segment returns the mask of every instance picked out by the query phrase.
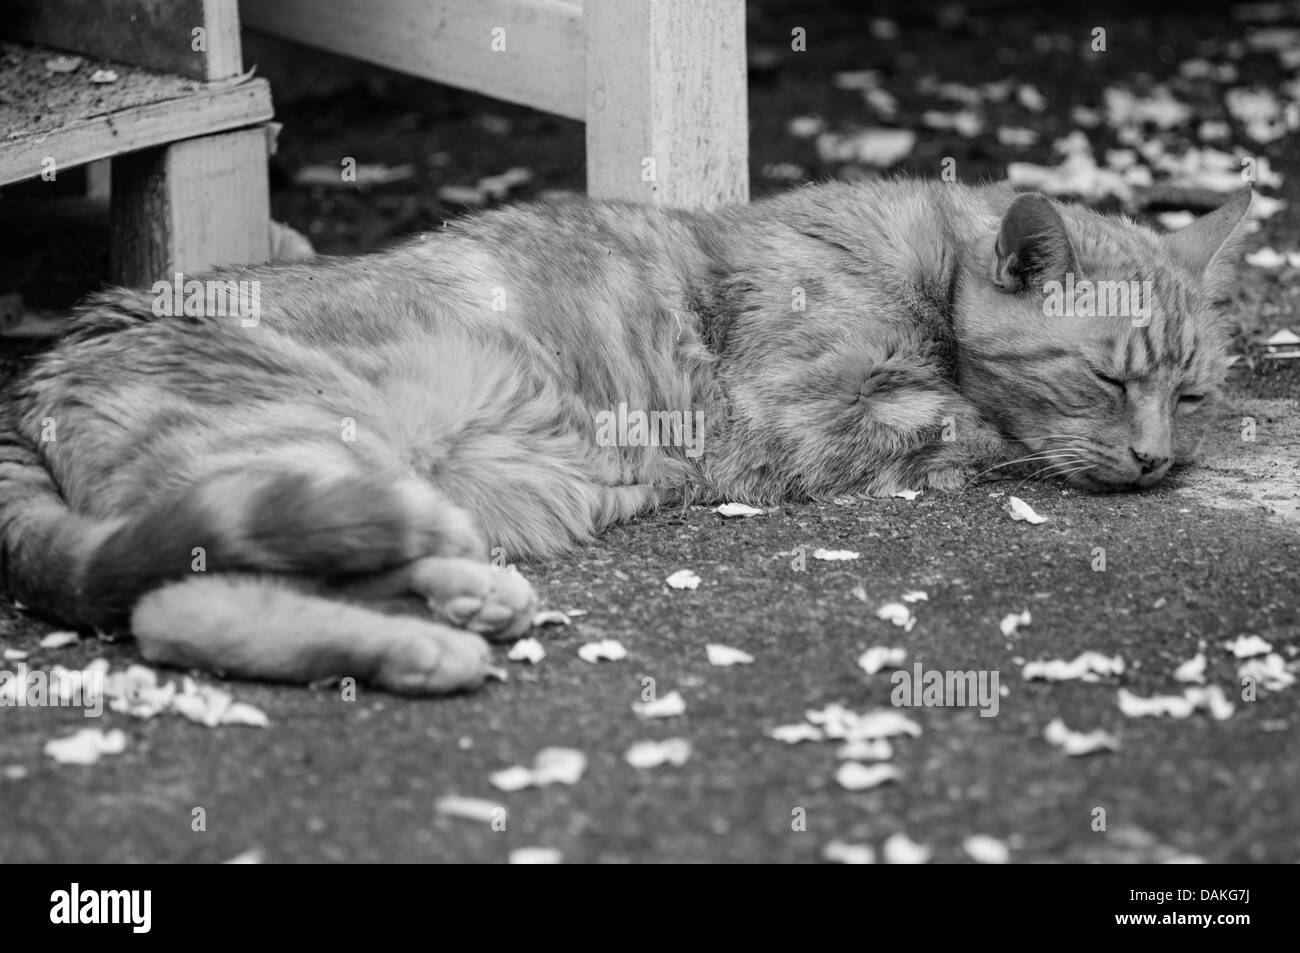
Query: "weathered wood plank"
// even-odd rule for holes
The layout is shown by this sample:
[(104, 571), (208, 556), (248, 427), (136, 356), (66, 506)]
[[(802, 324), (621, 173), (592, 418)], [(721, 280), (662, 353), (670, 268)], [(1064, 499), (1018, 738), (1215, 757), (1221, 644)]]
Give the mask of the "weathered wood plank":
[[(256, 78), (228, 88), (200, 89), (174, 99), (144, 103), (118, 111), (82, 118), (68, 117), (60, 127), (7, 139), (0, 150), (0, 185), (39, 176), (52, 158), (60, 169), (185, 139), (261, 123), (273, 117), (269, 84)], [(265, 165), (265, 143), (261, 154)]]
[(30, 0), (8, 0), (0, 26), (1, 36), (207, 81), (229, 78), (242, 72), (242, 64), (237, 0)]
[(111, 274), (116, 283), (140, 286), (181, 273), (190, 276), (220, 265), (263, 262), (270, 257), (269, 194), (267, 175), (267, 140), (264, 128), (254, 127), (180, 142), (119, 157), (113, 163)]
[(748, 134), (744, 0), (594, 0), (585, 4), (588, 192), (594, 197), (625, 199), (683, 208), (707, 208), (748, 201)]
[(585, 107), (582, 26), (582, 5), (562, 0), (280, 0), (243, 0), (240, 10), (245, 27), (429, 79), (575, 119), (583, 118)]

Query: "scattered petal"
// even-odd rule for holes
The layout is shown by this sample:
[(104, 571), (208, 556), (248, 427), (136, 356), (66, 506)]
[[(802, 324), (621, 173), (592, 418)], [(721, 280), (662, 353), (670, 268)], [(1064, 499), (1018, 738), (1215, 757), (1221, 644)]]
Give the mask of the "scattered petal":
[(562, 864), (562, 854), (560, 850), (552, 848), (534, 847), (526, 847), (511, 851), (508, 862), (512, 864)]
[(233, 864), (237, 865), (248, 864), (261, 864), (265, 863), (265, 851), (260, 848), (253, 848), (237, 855), (223, 862), (223, 864)]
[(875, 852), (872, 846), (865, 844), (853, 844), (838, 840), (834, 840), (825, 844), (822, 850), (822, 856), (826, 861), (848, 864), (875, 864)]
[(1014, 521), (1025, 521), (1036, 525), (1046, 522), (1046, 518), (1038, 515), (1026, 501), (1012, 495), (1008, 500), (1008, 511)]
[(749, 506), (745, 504), (733, 502), (729, 502), (714, 508), (713, 512), (725, 517), (752, 517), (762, 515), (764, 511), (762, 509)]
[(822, 741), (825, 737), (822, 731), (815, 726), (803, 723), (784, 725), (770, 729), (767, 734), (776, 740), (790, 744), (794, 744), (806, 741)]
[(653, 701), (633, 703), (631, 708), (639, 717), (648, 719), (674, 717), (684, 714), (686, 706), (684, 700), (680, 694), (675, 690)]
[(492, 785), (500, 790), (510, 793), (524, 789), (535, 783), (533, 773), (528, 767), (517, 765), (491, 774), (489, 780)]
[(904, 834), (900, 832), (891, 836), (884, 844), (883, 851), (885, 862), (891, 864), (926, 864), (932, 859), (934, 851), (930, 847), (914, 842)]
[(1128, 717), (1166, 716), (1180, 719), (1188, 717), (1200, 708), (1205, 708), (1215, 720), (1227, 720), (1236, 710), (1219, 686), (1193, 686), (1186, 689), (1182, 696), (1155, 696), (1144, 698), (1133, 694), (1124, 689), (1119, 689), (1118, 702), (1121, 712)]
[(107, 84), (116, 83), (119, 78), (118, 74), (112, 70), (98, 69), (90, 77), (90, 83), (101, 84)]
[(582, 752), (576, 749), (557, 747), (549, 747), (541, 750), (536, 756), (533, 768), (534, 781), (539, 787), (554, 783), (573, 785), (579, 780), (585, 771), (588, 759)]
[(516, 642), (507, 652), (507, 658), (512, 661), (521, 661), (536, 664), (545, 658), (546, 654), (542, 644), (536, 638), (524, 638)]
[(963, 840), (963, 848), (970, 857), (978, 863), (991, 864), (1004, 864), (1010, 861), (1010, 850), (1004, 842), (987, 835), (971, 835)]
[(487, 197), (483, 191), (476, 187), (449, 184), (440, 187), (436, 193), (439, 200), (449, 204), (470, 207), (478, 207), (484, 205)]
[(709, 664), (723, 667), (741, 664), (752, 664), (754, 660), (753, 656), (741, 650), (724, 645), (711, 643), (705, 646)]
[(51, 73), (60, 74), (64, 74), (73, 72), (78, 69), (83, 61), (81, 57), (77, 56), (58, 56), (47, 60), (44, 65), (46, 70)]
[(683, 765), (690, 757), (692, 750), (692, 744), (685, 739), (674, 738), (661, 741), (643, 741), (632, 746), (625, 754), (625, 759), (631, 766), (642, 769), (654, 768), (666, 763), (678, 766)]
[(71, 645), (76, 644), (81, 640), (77, 633), (69, 631), (59, 631), (48, 634), (40, 640), (39, 645), (41, 648), (54, 649), (65, 647)]
[(3, 658), (7, 661), (20, 661), (28, 657), (29, 653), (25, 651), (11, 648), (7, 648), (3, 650)]
[(1122, 674), (1126, 667), (1121, 656), (1109, 657), (1094, 651), (1086, 651), (1072, 661), (1056, 660), (1029, 662), (1023, 667), (1023, 675), (1027, 680), (1040, 679), (1052, 681), (1075, 680), (1095, 681), (1099, 677), (1106, 677)]
[(489, 779), (492, 785), (505, 792), (514, 792), (530, 787), (540, 787), (555, 783), (570, 785), (575, 784), (586, 770), (587, 758), (580, 750), (565, 748), (547, 748), (537, 753), (532, 769), (518, 765), (493, 773)]
[(804, 713), (808, 722), (822, 727), (825, 738), (852, 740), (868, 740), (892, 737), (905, 734), (915, 737), (921, 735), (921, 727), (895, 709), (880, 709), (860, 715), (835, 703), (821, 710), (810, 710)]
[(1257, 635), (1241, 636), (1224, 646), (1238, 658), (1248, 658), (1253, 656), (1264, 655), (1272, 652), (1273, 648), (1271, 644)]
[(893, 497), (903, 499), (909, 501), (915, 500), (921, 493), (923, 491), (915, 490), (902, 490), (892, 494)]
[(1287, 264), (1287, 256), (1270, 247), (1263, 247), (1244, 256), (1245, 261), (1252, 266), (1269, 270), (1276, 270)]
[(1187, 211), (1171, 211), (1169, 212), (1159, 213), (1156, 217), (1160, 225), (1170, 231), (1176, 231), (1186, 227), (1194, 221), (1196, 216), (1192, 213)]
[(892, 165), (910, 154), (916, 143), (916, 133), (908, 129), (870, 128), (846, 133), (824, 132), (817, 135), (816, 146), (820, 158), (826, 162), (857, 162), (882, 168)]
[(910, 632), (916, 623), (916, 619), (909, 607), (902, 603), (886, 603), (877, 610), (877, 617), (882, 620), (887, 621)]
[(223, 712), (220, 723), (222, 725), (234, 725), (254, 727), (265, 727), (269, 726), (269, 720), (265, 713), (253, 706), (242, 702), (233, 702)]
[(887, 667), (896, 668), (904, 663), (906, 656), (906, 649), (899, 647), (877, 647), (868, 648), (858, 659), (858, 666), (869, 675), (873, 675)]
[(503, 805), (487, 799), (457, 796), (445, 796), (436, 803), (435, 810), (442, 815), (488, 823), (499, 817), (505, 817), (506, 809)]
[(904, 603), (914, 603), (920, 601), (928, 601), (928, 594), (926, 591), (917, 590), (904, 593), (901, 598)]
[(857, 791), (870, 789), (892, 781), (898, 781), (902, 776), (898, 768), (891, 764), (882, 764), (864, 765), (856, 762), (848, 761), (840, 765), (835, 776), (838, 783), (843, 787), (849, 790)]
[(600, 661), (618, 661), (627, 657), (627, 651), (619, 641), (612, 639), (605, 639), (585, 644), (578, 649), (578, 656), (589, 663), (596, 663)]
[(1238, 680), (1250, 678), (1266, 690), (1279, 691), (1289, 687), (1296, 682), (1296, 677), (1287, 668), (1282, 656), (1276, 653), (1271, 653), (1266, 656), (1252, 658), (1238, 668)]
[(119, 728), (106, 732), (97, 728), (84, 728), (65, 738), (48, 741), (44, 747), (45, 754), (60, 764), (90, 765), (95, 763), (104, 755), (119, 754), (125, 750), (127, 738)]
[(1207, 660), (1204, 653), (1199, 653), (1192, 658), (1179, 665), (1172, 676), (1176, 681), (1183, 682), (1204, 683)]
[(1017, 91), (1017, 98), (1024, 107), (1034, 112), (1043, 112), (1047, 106), (1047, 101), (1041, 92), (1032, 84), (1020, 85)]
[(544, 610), (535, 614), (531, 622), (532, 627), (539, 627), (553, 625), (570, 625), (570, 620), (569, 615), (564, 612), (557, 610)]
[(674, 589), (688, 589), (693, 590), (697, 589), (701, 581), (700, 577), (695, 573), (688, 569), (682, 569), (670, 575), (666, 580), (667, 584)]
[(1119, 749), (1119, 741), (1112, 735), (1100, 729), (1085, 733), (1070, 730), (1060, 718), (1049, 723), (1044, 730), (1044, 738), (1050, 743), (1061, 748), (1067, 756), (1082, 756), (1101, 751), (1114, 751)]
[(796, 116), (787, 123), (787, 130), (793, 137), (806, 139), (814, 137), (825, 130), (825, 122), (820, 116)]
[(1010, 637), (1015, 634), (1018, 629), (1022, 627), (1027, 626), (1031, 623), (1031, 614), (1027, 608), (1018, 614), (1009, 614), (1004, 617), (1000, 624), (1000, 629), (1004, 637)]
[(1039, 135), (1035, 130), (1021, 127), (999, 127), (996, 132), (997, 139), (1000, 145), (1023, 148), (1034, 145), (1038, 141)]
[(813, 552), (813, 558), (824, 561), (846, 561), (859, 558), (860, 554), (858, 552), (843, 550), (831, 550), (820, 548)]

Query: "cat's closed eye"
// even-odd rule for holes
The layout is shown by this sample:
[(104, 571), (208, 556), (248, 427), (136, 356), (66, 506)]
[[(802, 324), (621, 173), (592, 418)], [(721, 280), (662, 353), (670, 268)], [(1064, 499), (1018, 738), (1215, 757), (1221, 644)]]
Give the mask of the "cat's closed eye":
[(1121, 393), (1126, 392), (1127, 386), (1124, 381), (1101, 372), (1094, 368), (1093, 373), (1096, 378), (1111, 387), (1115, 388)]

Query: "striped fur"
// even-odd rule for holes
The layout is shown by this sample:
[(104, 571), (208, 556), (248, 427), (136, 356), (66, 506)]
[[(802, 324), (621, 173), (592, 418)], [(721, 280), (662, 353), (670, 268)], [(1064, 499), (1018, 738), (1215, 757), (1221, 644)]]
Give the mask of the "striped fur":
[[(119, 626), (144, 597), (197, 572), (273, 581), (320, 600), (320, 585), (392, 570), (428, 556), (501, 559), (560, 552), (612, 524), (670, 501), (732, 499), (759, 502), (961, 485), (972, 473), (1029, 449), (1044, 467), (1094, 489), (1150, 484), (1166, 472), (1135, 471), (1134, 446), (1156, 454), (1184, 431), (1181, 394), (1211, 394), (1223, 376), (1223, 334), (1215, 296), (1248, 196), (1174, 243), (1136, 225), (1052, 202), (1066, 235), (1047, 235), (1039, 224), (1008, 232), (1009, 190), (904, 181), (811, 187), (748, 207), (701, 214), (577, 201), (493, 211), (373, 256), (226, 270), (219, 278), (260, 282), (261, 318), (253, 328), (226, 317), (157, 318), (149, 291), (114, 289), (82, 305), (72, 333), (11, 387), (0, 424), (0, 535), (6, 591), (46, 614), (76, 625)], [(1055, 261), (1034, 242), (1066, 242), (1082, 277), (1152, 281), (1157, 304), (1150, 324), (1044, 317), (1042, 288), (996, 285), (1000, 227), (1018, 243), (1023, 265)], [(619, 407), (700, 415), (703, 453), (680, 446), (601, 445), (597, 420)], [(1123, 381), (1122, 394), (1095, 376), (1097, 368)], [(162, 658), (205, 658), (192, 644)], [(283, 659), (265, 672), (285, 678)]]

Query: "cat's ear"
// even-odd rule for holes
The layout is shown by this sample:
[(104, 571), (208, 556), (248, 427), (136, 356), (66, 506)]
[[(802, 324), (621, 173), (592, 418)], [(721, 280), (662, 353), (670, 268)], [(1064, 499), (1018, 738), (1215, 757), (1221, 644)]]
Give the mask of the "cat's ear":
[(1166, 236), (1165, 241), (1175, 261), (1201, 280), (1202, 287), (1213, 293), (1227, 284), (1231, 278), (1233, 253), (1245, 234), (1245, 226), (1254, 193), (1249, 185), (1237, 192), (1217, 210), (1199, 218), (1189, 225)]
[(1018, 195), (1003, 216), (995, 245), (994, 283), (1004, 291), (1015, 293), (1050, 280), (1064, 280), (1067, 273), (1078, 271), (1077, 260), (1064, 220), (1050, 200), (1041, 193), (1031, 192)]

